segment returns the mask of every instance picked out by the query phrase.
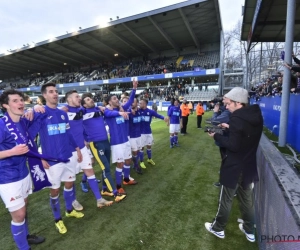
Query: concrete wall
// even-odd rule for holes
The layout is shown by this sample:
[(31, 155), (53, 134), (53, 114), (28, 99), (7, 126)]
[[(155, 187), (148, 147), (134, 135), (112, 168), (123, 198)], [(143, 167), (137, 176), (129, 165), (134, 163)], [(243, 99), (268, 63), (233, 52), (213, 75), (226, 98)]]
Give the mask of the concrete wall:
[(257, 154), (259, 176), (260, 180), (254, 187), (255, 193), (256, 223), (258, 237), (257, 239), (260, 249), (265, 250), (293, 250), (300, 249), (300, 185), (299, 174), (289, 164), (284, 157), (264, 134), (262, 136)]

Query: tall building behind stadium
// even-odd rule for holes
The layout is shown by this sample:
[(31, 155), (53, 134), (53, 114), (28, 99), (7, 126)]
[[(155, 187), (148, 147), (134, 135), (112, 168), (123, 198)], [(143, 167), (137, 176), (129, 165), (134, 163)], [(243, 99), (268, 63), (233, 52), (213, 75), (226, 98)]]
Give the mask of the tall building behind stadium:
[(24, 44), (22, 48), (10, 51), (0, 55), (0, 68), (1, 90), (12, 88), (16, 88), (33, 96), (40, 94), (40, 86), (48, 82), (56, 82), (60, 95), (71, 89), (77, 89), (80, 93), (87, 92), (94, 92), (100, 98), (109, 93), (119, 94), (123, 91), (130, 90), (131, 82), (135, 77), (139, 82), (139, 89), (138, 94), (142, 94), (151, 99), (167, 99), (173, 96), (183, 96), (189, 101), (209, 101), (235, 86), (242, 85), (242, 81), (235, 82), (233, 86), (224, 83), (223, 56), (223, 31), (218, 0), (191, 0), (150, 11), (119, 19), (95, 26), (59, 36), (55, 38), (36, 43)]

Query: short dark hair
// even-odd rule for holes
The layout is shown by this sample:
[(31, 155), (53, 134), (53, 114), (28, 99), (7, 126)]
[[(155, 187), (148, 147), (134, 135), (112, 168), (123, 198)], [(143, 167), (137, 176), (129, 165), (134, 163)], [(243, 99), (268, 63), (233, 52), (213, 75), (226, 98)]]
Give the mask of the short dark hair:
[(56, 87), (56, 84), (54, 83), (47, 83), (43, 85), (42, 85), (41, 89), (41, 93), (43, 94), (46, 93), (47, 89), (46, 91), (46, 88), (51, 86), (52, 87)]
[(65, 100), (67, 100), (67, 99), (70, 95), (74, 93), (78, 93), (77, 90), (71, 90), (67, 92), (66, 92), (65, 96)]
[(148, 100), (143, 98), (144, 99), (139, 100), (142, 101), (143, 101), (147, 104), (148, 104)]
[(93, 94), (89, 92), (88, 93), (84, 93), (81, 98), (81, 106), (84, 106), (85, 102), (85, 98), (90, 97), (92, 99), (93, 98)]
[(24, 95), (23, 99), (24, 97), (24, 101), (30, 101), (30, 97), (26, 94), (22, 94)]
[(112, 94), (108, 95), (105, 99), (106, 103), (110, 103), (109, 102), (113, 96), (117, 96), (115, 94)]
[(41, 95), (39, 96), (38, 97), (38, 98), (42, 103), (44, 106), (46, 103), (46, 102), (45, 98)]
[(125, 99), (129, 100), (130, 97), (128, 96), (124, 96), (121, 101), (123, 101)]
[(11, 90), (7, 90), (2, 93), (0, 97), (0, 102), (1, 106), (5, 113), (6, 111), (6, 110), (3, 106), (3, 104), (8, 104), (9, 99), (9, 95), (14, 95), (16, 94), (23, 98), (24, 101), (24, 95), (23, 93), (19, 91), (14, 89), (9, 89)]
[(175, 99), (176, 98), (171, 98), (171, 102), (170, 100), (171, 105), (174, 105)]

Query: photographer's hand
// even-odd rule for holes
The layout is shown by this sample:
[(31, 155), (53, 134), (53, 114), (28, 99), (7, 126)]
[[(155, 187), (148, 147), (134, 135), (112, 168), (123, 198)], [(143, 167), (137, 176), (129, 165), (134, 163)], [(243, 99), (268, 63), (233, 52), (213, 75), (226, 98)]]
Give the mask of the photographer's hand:
[(219, 112), (220, 105), (218, 104), (216, 104), (213, 110), (214, 113)]
[(210, 137), (214, 137), (215, 133), (212, 133), (208, 132), (208, 134)]
[(229, 124), (225, 123), (220, 123), (222, 124), (217, 125), (222, 128), (227, 128), (228, 129), (229, 128)]

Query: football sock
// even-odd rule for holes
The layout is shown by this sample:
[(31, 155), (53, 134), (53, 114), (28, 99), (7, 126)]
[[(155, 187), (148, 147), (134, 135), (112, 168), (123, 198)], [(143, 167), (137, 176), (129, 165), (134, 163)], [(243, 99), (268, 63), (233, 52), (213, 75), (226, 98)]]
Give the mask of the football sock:
[(151, 149), (147, 149), (147, 153), (148, 159), (151, 159), (152, 157), (152, 150)]
[(173, 140), (175, 144), (178, 144), (178, 136), (176, 135), (174, 135), (174, 139)]
[(73, 210), (72, 203), (75, 200), (73, 188), (69, 189), (64, 188), (64, 192), (63, 193), (65, 201), (65, 206), (68, 213), (69, 213)]
[(132, 157), (135, 169), (137, 166), (138, 168), (138, 159), (137, 155), (133, 155)]
[(124, 180), (125, 182), (129, 182), (130, 180), (129, 181), (130, 171), (130, 166), (126, 165), (125, 164), (123, 168), (124, 176)]
[(116, 168), (115, 174), (115, 178), (117, 187), (120, 186), (121, 188), (122, 178), (122, 169), (120, 168)]
[(87, 181), (87, 177), (83, 172), (82, 177), (82, 182), (86, 182)]
[(172, 136), (170, 136), (170, 145), (172, 146), (174, 142), (174, 137)]
[(30, 247), (27, 240), (27, 237), (25, 225), (25, 219), (23, 222), (19, 223), (11, 221), (11, 232), (15, 242), (18, 248), (18, 249), (22, 250), (26, 250), (30, 249)]
[(93, 175), (88, 177), (87, 178), (88, 182), (91, 189), (94, 195), (97, 200), (100, 199), (101, 199), (101, 195), (99, 190), (98, 183), (95, 177), (95, 175)]
[(59, 195), (56, 197), (51, 197), (50, 195), (50, 204), (54, 218), (56, 222), (60, 220), (61, 220), (60, 205)]
[(143, 162), (144, 158), (144, 151), (140, 150), (142, 151), (139, 151), (139, 153), (140, 161)]

